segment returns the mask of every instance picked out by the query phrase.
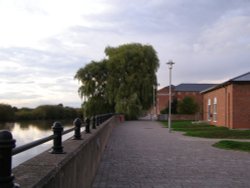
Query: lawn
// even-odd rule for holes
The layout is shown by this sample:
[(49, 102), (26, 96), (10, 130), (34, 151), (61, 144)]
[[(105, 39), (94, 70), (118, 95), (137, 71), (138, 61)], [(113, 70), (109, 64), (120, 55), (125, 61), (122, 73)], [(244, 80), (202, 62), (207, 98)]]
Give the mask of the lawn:
[(220, 141), (214, 144), (213, 146), (218, 148), (225, 149), (234, 150), (243, 151), (250, 152), (250, 142), (241, 142), (235, 141), (224, 140)]
[[(227, 139), (250, 139), (250, 130), (231, 130), (225, 127), (220, 127), (212, 126), (208, 124), (204, 123), (198, 124), (194, 124), (190, 121), (173, 121), (172, 124), (172, 130), (184, 132), (184, 135), (196, 137), (208, 138)], [(218, 148), (235, 150), (244, 151), (250, 152), (250, 142), (243, 142), (233, 141), (223, 140), (214, 144), (213, 146)], [(162, 120), (162, 124), (167, 128), (168, 126), (168, 122)]]
[[(180, 131), (185, 132), (184, 135), (196, 137), (209, 138), (213, 138), (232, 139), (250, 139), (250, 130), (231, 130), (225, 127), (220, 127), (212, 126), (208, 124), (204, 123), (198, 124), (192, 124), (192, 122), (190, 121), (173, 121), (172, 124), (172, 129), (175, 131)], [(166, 128), (168, 123), (169, 122), (163, 121), (162, 121), (163, 124)]]

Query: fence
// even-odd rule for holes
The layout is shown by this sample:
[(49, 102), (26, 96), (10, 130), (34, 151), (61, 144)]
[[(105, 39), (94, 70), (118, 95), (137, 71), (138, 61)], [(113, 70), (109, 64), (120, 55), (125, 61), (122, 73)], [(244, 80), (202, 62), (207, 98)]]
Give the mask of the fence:
[(14, 177), (12, 174), (11, 163), (12, 165), (12, 156), (30, 149), (49, 141), (53, 139), (53, 144), (52, 148), (50, 152), (52, 154), (61, 154), (65, 153), (63, 149), (62, 140), (62, 136), (70, 132), (74, 131), (73, 140), (81, 140), (81, 126), (85, 126), (85, 133), (91, 133), (91, 129), (90, 127), (92, 123), (92, 129), (95, 129), (101, 124), (113, 116), (114, 114), (110, 113), (108, 114), (104, 114), (93, 116), (91, 119), (87, 118), (85, 122), (78, 118), (73, 121), (74, 127), (68, 130), (63, 131), (63, 125), (59, 122), (55, 122), (52, 127), (53, 135), (46, 137), (24, 145), (19, 147), (15, 148), (15, 141), (12, 136), (11, 132), (4, 130), (0, 131), (0, 187), (3, 188), (13, 188), (13, 187), (17, 188), (20, 186), (14, 182)]

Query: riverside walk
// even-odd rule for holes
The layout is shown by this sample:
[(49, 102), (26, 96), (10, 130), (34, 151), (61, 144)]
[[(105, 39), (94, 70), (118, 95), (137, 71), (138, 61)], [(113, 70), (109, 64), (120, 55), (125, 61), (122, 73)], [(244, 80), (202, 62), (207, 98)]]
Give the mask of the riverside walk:
[(167, 128), (164, 128), (159, 122), (151, 121), (128, 121), (116, 126), (113, 131), (101, 161), (93, 186), (95, 188), (181, 188), (185, 187), (200, 188), (245, 188), (250, 187), (250, 154), (245, 152), (223, 150), (212, 147), (212, 144), (219, 140), (210, 139), (196, 138), (184, 136), (179, 132), (175, 132), (169, 133)]

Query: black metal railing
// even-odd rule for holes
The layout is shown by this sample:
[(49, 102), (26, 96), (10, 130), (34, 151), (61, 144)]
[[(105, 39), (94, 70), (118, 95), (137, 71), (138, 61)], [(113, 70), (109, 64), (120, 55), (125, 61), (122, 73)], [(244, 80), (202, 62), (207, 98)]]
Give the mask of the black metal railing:
[(67, 130), (63, 132), (63, 127), (60, 122), (56, 122), (52, 125), (53, 135), (49, 136), (15, 148), (15, 138), (14, 140), (10, 131), (4, 130), (0, 131), (0, 187), (3, 188), (13, 188), (13, 187), (17, 188), (20, 186), (14, 183), (14, 177), (12, 174), (11, 166), (12, 162), (12, 156), (30, 149), (47, 142), (53, 140), (53, 144), (52, 148), (49, 152), (52, 154), (64, 154), (65, 152), (62, 145), (62, 136), (71, 132), (74, 131), (74, 134), (72, 139), (77, 140), (81, 140), (81, 127), (85, 125), (85, 133), (90, 135), (91, 131), (90, 128), (92, 125), (92, 129), (95, 129), (101, 124), (113, 116), (114, 114), (111, 113), (107, 114), (102, 114), (93, 116), (90, 118), (86, 118), (85, 122), (78, 118), (73, 121), (74, 127)]

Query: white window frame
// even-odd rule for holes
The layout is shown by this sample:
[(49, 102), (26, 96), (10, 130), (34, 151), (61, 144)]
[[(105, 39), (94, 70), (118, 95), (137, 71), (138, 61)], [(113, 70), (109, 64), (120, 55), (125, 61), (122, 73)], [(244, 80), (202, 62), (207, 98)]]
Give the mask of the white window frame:
[(218, 98), (214, 97), (213, 104), (213, 122), (217, 122), (217, 99)]
[(211, 112), (211, 99), (208, 99), (207, 108), (207, 120), (210, 121), (211, 121), (211, 116), (210, 118)]

